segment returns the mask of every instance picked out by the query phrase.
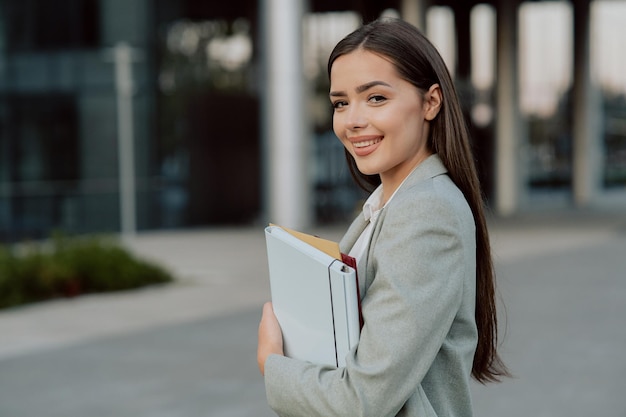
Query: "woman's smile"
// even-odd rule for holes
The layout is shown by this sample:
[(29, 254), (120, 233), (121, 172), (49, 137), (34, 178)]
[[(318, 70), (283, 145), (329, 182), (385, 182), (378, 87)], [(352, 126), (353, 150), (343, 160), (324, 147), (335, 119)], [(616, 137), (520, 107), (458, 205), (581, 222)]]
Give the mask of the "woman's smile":
[(370, 137), (364, 136), (360, 136), (349, 139), (353, 147), (355, 154), (359, 156), (365, 156), (375, 151), (379, 143), (383, 140), (383, 136), (374, 136)]

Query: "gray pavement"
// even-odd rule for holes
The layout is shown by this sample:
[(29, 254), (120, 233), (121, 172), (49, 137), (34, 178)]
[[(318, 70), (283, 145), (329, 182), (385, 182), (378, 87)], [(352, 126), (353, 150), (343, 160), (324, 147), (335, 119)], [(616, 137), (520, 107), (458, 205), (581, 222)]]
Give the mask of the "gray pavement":
[[(178, 277), (174, 284), (114, 294), (84, 296), (69, 300), (59, 300), (0, 312), (0, 417), (98, 417), (102, 416), (165, 417), (209, 416), (273, 416), (265, 402), (263, 382), (255, 364), (256, 332), (262, 303), (270, 297), (262, 227), (142, 233), (124, 242), (141, 256), (160, 262)], [(501, 298), (507, 310), (501, 315), (502, 355), (516, 377), (499, 384), (474, 385), (475, 415), (487, 417), (516, 416), (626, 416), (626, 253), (626, 215), (618, 212), (569, 212), (536, 213), (507, 220), (492, 220), (491, 230)], [(320, 236), (338, 240), (344, 227), (315, 229)]]

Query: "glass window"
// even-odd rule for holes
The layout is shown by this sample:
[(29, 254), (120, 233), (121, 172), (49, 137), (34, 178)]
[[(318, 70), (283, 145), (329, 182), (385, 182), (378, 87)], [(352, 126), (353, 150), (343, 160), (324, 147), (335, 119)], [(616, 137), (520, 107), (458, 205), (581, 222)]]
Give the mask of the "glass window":
[(10, 52), (22, 52), (78, 48), (89, 48), (99, 46), (99, 0), (70, 0), (56, 1), (22, 0), (18, 1), (4, 0), (0, 4), (4, 19), (4, 26), (7, 46)]

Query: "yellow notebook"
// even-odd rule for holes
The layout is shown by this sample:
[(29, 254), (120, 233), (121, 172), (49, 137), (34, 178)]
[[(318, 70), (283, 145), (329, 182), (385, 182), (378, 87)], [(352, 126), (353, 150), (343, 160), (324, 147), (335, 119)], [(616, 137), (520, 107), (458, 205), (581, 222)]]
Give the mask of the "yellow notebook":
[(284, 227), (271, 224), (270, 223), (270, 227), (277, 227), (281, 228), (297, 238), (327, 254), (335, 259), (342, 260), (339, 244), (336, 242), (318, 237), (313, 235), (308, 234)]

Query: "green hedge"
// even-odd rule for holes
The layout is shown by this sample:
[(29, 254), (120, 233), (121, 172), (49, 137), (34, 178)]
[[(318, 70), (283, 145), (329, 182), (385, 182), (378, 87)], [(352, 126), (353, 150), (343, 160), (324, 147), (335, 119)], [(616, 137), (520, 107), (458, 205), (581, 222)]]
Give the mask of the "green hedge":
[(0, 246), (0, 308), (4, 308), (39, 301), (63, 297), (72, 297), (88, 293), (116, 291), (136, 288), (148, 285), (170, 282), (173, 278), (166, 270), (161, 267), (137, 258), (113, 240), (100, 237), (71, 238), (58, 235), (45, 244), (32, 243), (10, 247)]

